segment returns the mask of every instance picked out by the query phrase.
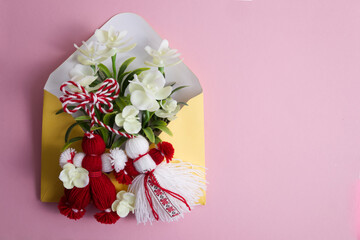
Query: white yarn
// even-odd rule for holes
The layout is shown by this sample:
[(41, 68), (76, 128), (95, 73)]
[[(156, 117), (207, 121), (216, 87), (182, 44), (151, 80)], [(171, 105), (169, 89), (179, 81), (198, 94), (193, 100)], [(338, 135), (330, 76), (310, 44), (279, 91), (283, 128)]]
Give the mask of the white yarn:
[[(139, 156), (147, 153), (149, 149), (149, 145), (148, 141), (142, 136), (140, 135), (135, 138), (127, 140), (125, 147), (126, 154), (131, 158), (134, 159), (138, 158)], [(140, 173), (144, 173), (152, 170), (156, 168), (156, 164), (153, 160), (150, 155), (146, 155), (136, 160), (133, 164), (136, 170)]]
[(102, 165), (102, 171), (107, 173), (112, 171), (113, 170), (111, 162), (111, 158), (110, 153), (105, 153), (101, 155)]
[[(180, 195), (186, 200), (190, 207), (194, 207), (203, 195), (206, 187), (205, 173), (203, 167), (195, 166), (190, 163), (183, 162), (178, 160), (179, 161), (169, 163), (163, 162), (155, 169), (154, 174), (160, 186), (164, 188)], [(146, 197), (144, 183), (145, 174), (140, 174), (135, 178), (130, 186), (128, 191), (134, 193), (136, 197), (135, 208), (135, 215), (138, 223), (143, 223), (155, 221), (150, 205)], [(184, 217), (184, 213), (189, 212), (189, 210), (183, 202), (167, 194), (170, 200), (173, 204), (180, 212), (180, 214), (174, 217), (170, 217), (166, 211), (162, 207), (150, 189), (149, 192), (152, 200), (153, 206), (161, 221), (170, 222), (178, 220), (180, 218)]]
[(118, 148), (117, 148), (110, 150), (111, 165), (113, 166), (116, 172), (119, 172), (124, 169), (127, 161), (127, 157), (125, 153), (122, 149)]
[(84, 156), (85, 158), (85, 153), (81, 152), (80, 153), (76, 153), (73, 160), (73, 164), (77, 167), (82, 167), (82, 163)]
[(126, 153), (130, 158), (134, 159), (138, 157), (140, 155), (147, 153), (149, 149), (149, 145), (148, 141), (142, 136), (140, 135), (136, 137), (128, 140), (126, 142), (125, 149)]
[(76, 153), (75, 149), (71, 148), (69, 148), (67, 149), (61, 153), (59, 160), (59, 163), (61, 167), (62, 169), (63, 167), (67, 162), (68, 164), (68, 161), (72, 159), (71, 153)]

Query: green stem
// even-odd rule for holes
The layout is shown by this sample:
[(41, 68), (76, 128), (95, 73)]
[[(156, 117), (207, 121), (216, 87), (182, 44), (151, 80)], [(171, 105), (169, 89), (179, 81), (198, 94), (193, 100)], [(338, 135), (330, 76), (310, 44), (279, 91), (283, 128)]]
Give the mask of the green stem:
[(113, 75), (113, 77), (115, 80), (117, 76), (116, 71), (116, 54), (111, 57), (112, 61)]
[(158, 67), (158, 69), (162, 74), (164, 77), (165, 79), (165, 76), (164, 67)]

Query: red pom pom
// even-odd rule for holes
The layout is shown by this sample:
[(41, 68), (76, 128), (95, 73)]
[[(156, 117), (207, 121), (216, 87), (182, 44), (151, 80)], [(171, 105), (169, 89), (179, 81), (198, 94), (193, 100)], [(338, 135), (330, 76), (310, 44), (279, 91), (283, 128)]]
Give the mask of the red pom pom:
[(129, 158), (128, 157), (128, 161), (127, 161), (125, 166), (125, 170), (130, 176), (135, 177), (140, 174), (135, 168), (133, 165), (133, 160)]
[(121, 172), (115, 172), (115, 177), (117, 181), (121, 184), (126, 184), (128, 185), (132, 183), (132, 177), (128, 175), (128, 173), (124, 170), (119, 171)]
[(161, 142), (157, 145), (159, 150), (163, 153), (167, 161), (168, 162), (172, 160), (174, 155), (174, 149), (171, 143), (167, 142), (163, 141), (165, 142)]
[(174, 153), (174, 149), (171, 143), (167, 142), (160, 142), (159, 144), (158, 142), (157, 148), (154, 148), (149, 151), (149, 154), (157, 165), (159, 165), (164, 159), (165, 156), (167, 163), (172, 160)]

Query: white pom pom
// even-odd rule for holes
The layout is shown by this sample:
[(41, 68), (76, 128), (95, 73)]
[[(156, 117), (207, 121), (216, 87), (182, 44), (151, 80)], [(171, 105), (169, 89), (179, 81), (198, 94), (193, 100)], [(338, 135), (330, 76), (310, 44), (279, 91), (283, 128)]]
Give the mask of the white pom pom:
[(119, 172), (124, 169), (127, 161), (127, 157), (125, 153), (122, 149), (118, 148), (117, 148), (110, 150), (111, 164), (114, 168), (116, 172)]
[(105, 172), (111, 172), (113, 170), (111, 162), (111, 157), (109, 153), (105, 153), (101, 155), (102, 165), (102, 171)]
[(67, 149), (61, 153), (59, 161), (59, 163), (62, 169), (65, 164), (69, 163), (69, 161), (73, 160), (74, 156), (76, 153), (75, 149), (71, 148), (69, 148)]
[(149, 145), (148, 141), (142, 136), (140, 135), (136, 137), (128, 140), (127, 140), (125, 148), (127, 154), (130, 158), (134, 159), (136, 158), (140, 155), (145, 154), (149, 149)]
[[(149, 144), (148, 142), (143, 136), (139, 135), (138, 137), (131, 139), (127, 140), (125, 148), (127, 155), (131, 158), (135, 160), (133, 164), (136, 170), (140, 173), (144, 173), (148, 171), (150, 171), (156, 168), (156, 164), (151, 157), (147, 153), (149, 149)], [(147, 154), (145, 155), (138, 159), (136, 158), (144, 154)]]
[(83, 152), (79, 153), (76, 153), (73, 160), (73, 164), (77, 167), (82, 167), (82, 161), (85, 156), (85, 153), (81, 153)]

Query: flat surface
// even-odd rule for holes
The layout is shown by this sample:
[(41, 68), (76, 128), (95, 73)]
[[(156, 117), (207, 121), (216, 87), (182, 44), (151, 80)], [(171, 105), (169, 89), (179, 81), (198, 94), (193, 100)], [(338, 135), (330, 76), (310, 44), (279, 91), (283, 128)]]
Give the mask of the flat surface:
[[(0, 57), (2, 92), (0, 96), (2, 112), (0, 116), (2, 164), (0, 170), (0, 187), (3, 191), (0, 198), (1, 220), (0, 239), (101, 239), (230, 239), (259, 240), (354, 240), (357, 235), (358, 178), (360, 167), (360, 26), (360, 2), (355, 0), (342, 1), (338, 0), (299, 1), (291, 0), (255, 0), (248, 2), (231, 0), (133, 1), (114, 0), (101, 2), (92, 0), (34, 1), (1, 0), (0, 5), (1, 52)], [(142, 16), (163, 36), (182, 53), (186, 63), (198, 77), (204, 90), (206, 159), (210, 184), (207, 194), (207, 205), (196, 209), (181, 221), (173, 224), (136, 225), (134, 218), (122, 220), (113, 226), (101, 226), (90, 215), (96, 212), (92, 208), (85, 218), (75, 223), (59, 215), (55, 205), (40, 203), (40, 154), (43, 87), (50, 73), (74, 51), (72, 44), (88, 39), (93, 31), (118, 12), (134, 12)]]

